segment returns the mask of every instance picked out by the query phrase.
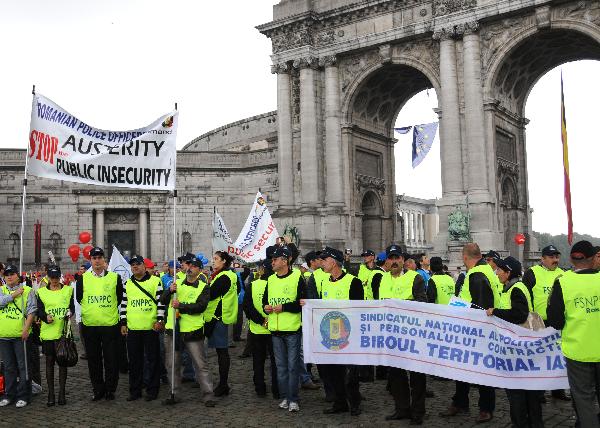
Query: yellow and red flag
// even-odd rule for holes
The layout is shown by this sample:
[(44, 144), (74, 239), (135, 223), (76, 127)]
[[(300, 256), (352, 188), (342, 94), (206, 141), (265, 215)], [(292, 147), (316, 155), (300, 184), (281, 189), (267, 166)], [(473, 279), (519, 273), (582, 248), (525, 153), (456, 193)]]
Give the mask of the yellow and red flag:
[(568, 231), (567, 236), (569, 245), (572, 245), (573, 237), (572, 204), (571, 203), (570, 181), (569, 166), (568, 147), (567, 138), (567, 130), (565, 109), (564, 96), (564, 88), (562, 75), (561, 71), (561, 136), (563, 151), (564, 181), (564, 195), (567, 213), (568, 227)]

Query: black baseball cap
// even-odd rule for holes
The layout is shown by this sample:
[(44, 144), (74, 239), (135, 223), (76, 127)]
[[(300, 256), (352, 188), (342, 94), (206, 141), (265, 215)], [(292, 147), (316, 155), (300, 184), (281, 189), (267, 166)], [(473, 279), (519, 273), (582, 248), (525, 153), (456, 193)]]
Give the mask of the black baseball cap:
[(104, 256), (104, 250), (100, 247), (95, 247), (90, 250), (90, 257), (100, 256)]
[(291, 257), (292, 257), (292, 253), (288, 247), (286, 246), (279, 246), (277, 247), (276, 247), (271, 256), (271, 258), (285, 257), (287, 259)]
[(386, 257), (388, 257), (388, 258), (392, 255), (403, 257), (404, 255), (402, 248), (399, 245), (393, 244), (386, 248)]
[(584, 240), (578, 242), (574, 244), (570, 252), (570, 257), (575, 260), (581, 260), (586, 259), (592, 257), (597, 254), (600, 248), (592, 245), (590, 241)]
[(329, 247), (325, 247), (321, 252), (319, 256), (320, 259), (325, 259), (329, 257), (330, 257), (339, 262), (342, 263), (344, 262), (344, 256), (343, 252), (333, 248)]
[(491, 250), (486, 253), (485, 253), (483, 257), (487, 259), (490, 258), (494, 260), (496, 262), (502, 259), (499, 253), (493, 250)]
[(189, 262), (189, 260), (196, 257), (193, 253), (187, 252), (187, 253), (179, 257), (178, 256), (178, 261), (181, 262)]
[(13, 265), (7, 265), (4, 271), (4, 275), (6, 276), (7, 275), (18, 274), (19, 272), (17, 267)]
[(136, 255), (129, 260), (129, 264), (131, 265), (138, 264), (144, 264), (144, 259), (142, 256)]
[(362, 254), (361, 252), (361, 257), (374, 256), (375, 256), (375, 252), (372, 250), (365, 250)]
[(509, 256), (504, 259), (499, 259), (496, 263), (498, 267), (508, 272), (515, 272), (520, 275), (522, 271), (522, 266), (520, 262), (515, 258), (511, 256)]
[(559, 250), (553, 245), (552, 244), (547, 246), (542, 249), (542, 256), (546, 256), (559, 255), (561, 254)]
[(195, 256), (192, 257), (187, 259), (186, 262), (191, 265), (195, 266), (201, 269), (203, 268), (203, 264), (202, 261)]
[(266, 257), (267, 259), (271, 259), (273, 256), (273, 254), (277, 248), (281, 247), (277, 245), (273, 245), (266, 248)]
[(61, 271), (59, 267), (55, 265), (51, 265), (50, 267), (49, 265), (47, 272), (47, 276), (50, 278), (60, 278), (61, 276)]
[(317, 253), (314, 251), (309, 251), (304, 257), (305, 260), (307, 264), (318, 258)]

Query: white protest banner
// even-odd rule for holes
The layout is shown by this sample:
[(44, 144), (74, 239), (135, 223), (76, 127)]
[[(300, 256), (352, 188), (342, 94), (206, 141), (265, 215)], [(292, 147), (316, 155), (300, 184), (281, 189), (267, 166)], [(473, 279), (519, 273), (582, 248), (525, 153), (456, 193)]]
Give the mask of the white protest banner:
[(114, 272), (120, 275), (123, 283), (124, 285), (128, 279), (132, 276), (132, 273), (130, 265), (124, 258), (119, 251), (116, 246), (113, 245), (113, 249), (108, 268), (109, 271)]
[(233, 245), (228, 247), (228, 252), (240, 258), (246, 262), (256, 262), (266, 258), (266, 248), (276, 243), (276, 238), (279, 236), (266, 204), (266, 201), (259, 191), (257, 193), (245, 224), (236, 241)]
[(97, 185), (160, 190), (173, 190), (175, 185), (175, 166), (178, 113), (174, 111), (158, 119), (147, 127), (129, 131), (107, 131), (93, 128), (70, 114), (52, 101), (39, 94), (35, 94), (32, 107), (29, 141), (29, 149), (28, 172), (33, 175), (53, 179)]
[(535, 332), (487, 315), (485, 311), (467, 308), (454, 308), (450, 306), (398, 300), (363, 301), (307, 300), (302, 312), (304, 357), (305, 362), (328, 364), (380, 365), (403, 368), (409, 370), (476, 384), (502, 388), (537, 390), (552, 390), (569, 388), (564, 360), (559, 344), (560, 332), (550, 328)]
[(225, 224), (222, 218), (219, 214), (215, 209), (213, 217), (213, 228), (212, 245), (213, 253), (217, 251), (227, 251), (229, 246), (232, 244), (232, 240), (227, 229)]

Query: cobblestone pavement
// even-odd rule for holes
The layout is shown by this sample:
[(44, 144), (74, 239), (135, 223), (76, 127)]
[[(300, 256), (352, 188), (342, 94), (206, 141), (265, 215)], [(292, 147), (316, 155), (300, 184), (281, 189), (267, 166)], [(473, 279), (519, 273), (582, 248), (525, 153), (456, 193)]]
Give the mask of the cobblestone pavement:
[[(244, 343), (238, 343), (236, 348), (230, 349), (231, 361), (230, 384), (232, 388), (230, 395), (219, 400), (215, 408), (206, 408), (197, 398), (199, 390), (192, 388), (190, 384), (183, 384), (180, 396), (182, 402), (175, 406), (163, 406), (159, 401), (147, 402), (141, 400), (126, 403), (128, 379), (126, 375), (121, 375), (115, 401), (90, 402), (91, 390), (86, 361), (80, 360), (77, 366), (69, 370), (66, 406), (46, 407), (45, 391), (35, 397), (30, 405), (22, 409), (17, 409), (12, 405), (0, 409), (0, 425), (11, 427), (125, 426), (163, 427), (176, 426), (246, 426), (250, 427), (273, 426), (380, 426), (401, 427), (408, 426), (408, 421), (385, 422), (384, 416), (393, 412), (393, 401), (385, 389), (385, 381), (361, 384), (361, 392), (366, 398), (362, 405), (363, 413), (358, 417), (351, 417), (348, 413), (340, 415), (323, 415), (322, 410), (330, 405), (324, 401), (323, 389), (316, 391), (301, 391), (300, 412), (292, 414), (277, 408), (279, 401), (270, 398), (259, 398), (255, 395), (252, 380), (252, 359), (239, 359)], [(434, 391), (436, 397), (427, 399), (427, 413), (423, 427), (469, 427), (475, 425), (474, 420), (478, 414), (476, 387), (471, 394), (471, 415), (444, 419), (437, 414), (446, 408), (454, 391), (454, 382), (428, 379), (428, 389)], [(543, 405), (545, 427), (570, 427), (575, 423), (571, 403), (553, 401), (547, 393), (548, 404)], [(497, 407), (492, 422), (482, 426), (491, 427), (510, 427), (508, 402), (504, 390), (496, 390)], [(209, 350), (209, 360), (214, 381), (218, 380), (217, 362), (215, 350)], [(160, 399), (169, 397), (170, 387), (162, 385)], [(44, 376), (44, 360), (42, 356), (42, 376)]]

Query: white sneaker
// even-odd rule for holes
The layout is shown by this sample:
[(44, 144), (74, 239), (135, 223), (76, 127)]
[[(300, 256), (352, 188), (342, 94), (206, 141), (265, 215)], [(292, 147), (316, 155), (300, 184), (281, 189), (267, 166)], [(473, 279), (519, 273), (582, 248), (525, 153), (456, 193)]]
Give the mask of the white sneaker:
[(9, 400), (5, 398), (0, 401), (0, 407), (4, 407), (10, 404), (10, 400)]
[(298, 403), (296, 402), (290, 402), (289, 405), (289, 412), (299, 412), (300, 409)]
[(288, 409), (289, 405), (288, 406), (288, 401), (289, 400), (285, 399), (279, 404), (279, 408), (282, 409)]
[(15, 405), (17, 408), (21, 408), (27, 406), (28, 403), (26, 401), (22, 400), (18, 400)]

